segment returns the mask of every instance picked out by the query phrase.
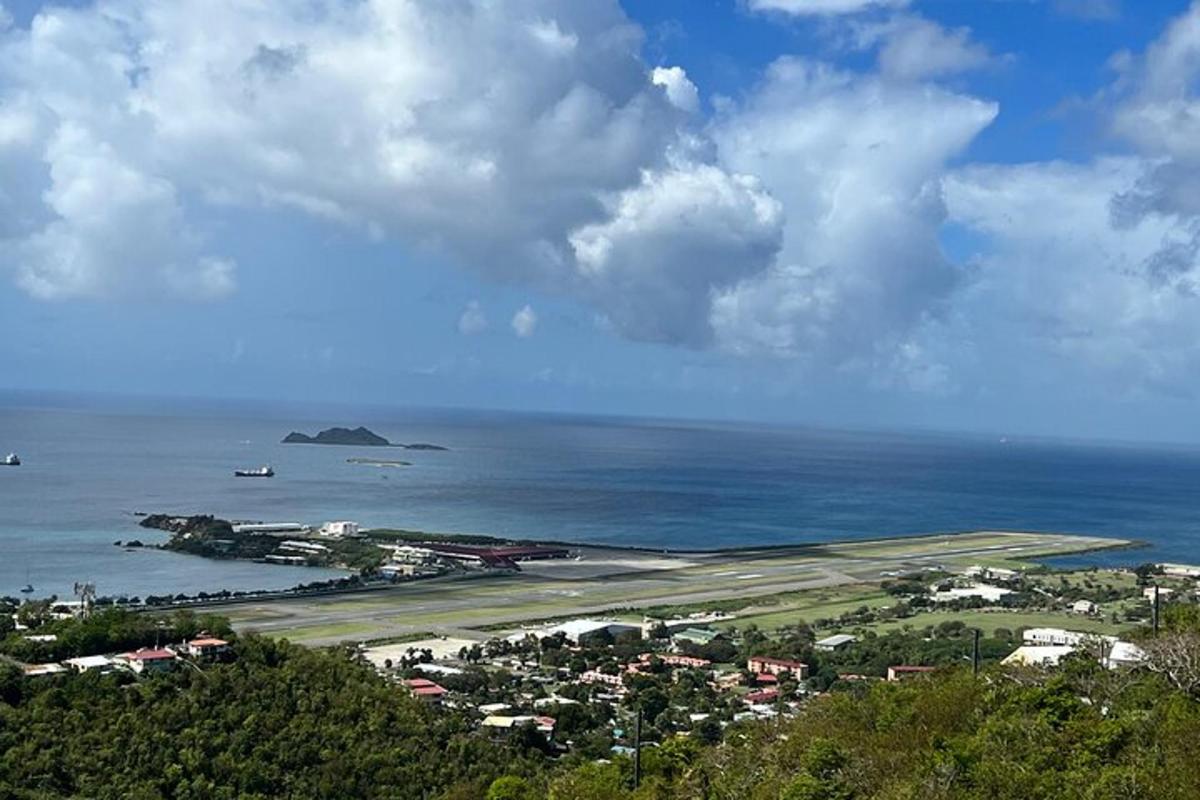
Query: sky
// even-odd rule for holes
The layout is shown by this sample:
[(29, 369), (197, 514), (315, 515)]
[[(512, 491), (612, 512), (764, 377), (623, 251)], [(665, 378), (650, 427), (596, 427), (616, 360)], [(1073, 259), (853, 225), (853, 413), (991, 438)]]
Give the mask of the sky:
[(1200, 442), (1200, 2), (1156, 0), (304, 0), (85, 1), (0, 0), (0, 388), (114, 394), (516, 409)]

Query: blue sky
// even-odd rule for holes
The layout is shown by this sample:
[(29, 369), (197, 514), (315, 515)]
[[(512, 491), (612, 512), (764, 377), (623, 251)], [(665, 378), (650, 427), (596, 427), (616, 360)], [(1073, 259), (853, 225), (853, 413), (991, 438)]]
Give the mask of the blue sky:
[(63, 4), (0, 1), (0, 388), (735, 418), (860, 427), (915, 427), (1199, 441), (1200, 339), (1200, 5), (1164, 0), (626, 0), (403, 3), (391, 0), (315, 0), (301, 5), (189, 0), (162, 6), (119, 0)]

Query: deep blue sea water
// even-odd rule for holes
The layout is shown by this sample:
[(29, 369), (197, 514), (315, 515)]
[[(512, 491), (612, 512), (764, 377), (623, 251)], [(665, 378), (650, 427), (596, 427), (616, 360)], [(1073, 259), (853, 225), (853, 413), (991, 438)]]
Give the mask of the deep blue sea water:
[[(29, 579), (39, 592), (69, 595), (74, 580), (94, 580), (101, 594), (135, 594), (283, 586), (324, 576), (321, 571), (221, 562), (155, 551), (125, 552), (112, 541), (155, 537), (137, 526), (132, 511), (201, 512), (232, 518), (309, 522), (349, 518), (370, 525), (680, 549), (792, 543), (987, 528), (1071, 532), (1144, 539), (1148, 549), (1087, 556), (1091, 563), (1132, 563), (1150, 559), (1200, 562), (1200, 449), (1095, 445), (972, 436), (840, 432), (766, 426), (454, 411), (398, 411), (305, 420), (197, 412), (164, 414), (0, 408), (0, 454), (15, 449), (26, 462), (19, 468), (0, 468), (0, 594), (12, 594)], [(311, 433), (334, 424), (367, 426), (396, 442), (434, 442), (452, 448), (444, 452), (279, 444), (293, 428)], [(411, 468), (387, 469), (346, 463), (352, 455), (413, 461)], [(271, 463), (278, 475), (270, 480), (235, 479), (233, 469)]]

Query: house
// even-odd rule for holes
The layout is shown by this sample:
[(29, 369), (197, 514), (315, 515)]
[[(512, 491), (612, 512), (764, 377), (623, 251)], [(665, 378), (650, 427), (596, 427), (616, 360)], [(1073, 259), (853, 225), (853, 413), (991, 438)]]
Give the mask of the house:
[(711, 661), (701, 658), (682, 655), (670, 654), (660, 654), (644, 653), (639, 657), (642, 662), (650, 662), (655, 656), (663, 663), (670, 666), (683, 667), (701, 669), (707, 668), (711, 666)]
[(624, 688), (624, 681), (621, 674), (612, 675), (601, 672), (597, 670), (589, 670), (580, 674), (579, 678), (579, 682), (587, 684), (598, 684)]
[(1076, 650), (1074, 646), (1064, 645), (1022, 645), (1000, 662), (1005, 665), (1015, 665), (1045, 667), (1057, 666), (1061, 659)]
[(1136, 666), (1142, 663), (1146, 657), (1145, 651), (1135, 644), (1118, 640), (1111, 644), (1102, 663), (1106, 668), (1113, 669)]
[(749, 705), (753, 705), (769, 703), (776, 701), (779, 697), (779, 690), (774, 688), (769, 688), (758, 691), (748, 693), (741, 698), (743, 702)]
[(521, 715), (517, 716), (499, 715), (488, 715), (481, 723), (482, 727), (500, 731), (508, 731), (532, 723), (538, 731), (548, 736), (553, 734), (556, 720), (552, 717), (537, 715)]
[(1016, 570), (994, 567), (988, 567), (980, 565), (974, 565), (964, 570), (964, 575), (988, 580), (1005, 581), (1012, 581), (1020, 578), (1022, 573)]
[(117, 667), (112, 658), (105, 655), (93, 655), (66, 659), (63, 663), (78, 672), (82, 673), (94, 670), (104, 675)]
[(123, 660), (129, 668), (138, 674), (158, 673), (171, 671), (175, 667), (176, 654), (166, 649), (142, 648), (135, 651), (123, 654), (119, 658)]
[(722, 690), (728, 690), (743, 683), (743, 677), (741, 673), (736, 671), (722, 673), (716, 677), (714, 682), (717, 687)]
[(1023, 633), (1023, 642), (1028, 645), (1045, 646), (1079, 646), (1083, 641), (1091, 636), (1087, 633), (1056, 628), (1028, 628)]
[(920, 666), (899, 665), (895, 666), (889, 666), (887, 672), (887, 682), (895, 682), (917, 676), (934, 672), (936, 668), (931, 666)]
[(1071, 609), (1073, 613), (1084, 615), (1093, 615), (1099, 613), (1099, 608), (1094, 602), (1087, 600), (1078, 600), (1072, 604)]
[(1000, 587), (983, 584), (974, 584), (962, 587), (954, 587), (938, 591), (935, 584), (931, 598), (934, 602), (948, 602), (956, 600), (978, 598), (990, 602), (997, 602), (1007, 595), (1013, 594), (1012, 590)]
[(1167, 600), (1175, 591), (1168, 587), (1163, 587), (1149, 586), (1144, 588), (1142, 593), (1145, 600), (1153, 602), (1156, 591), (1160, 600)]
[(580, 705), (579, 701), (566, 697), (555, 695), (539, 698), (533, 700), (533, 705), (535, 709), (550, 706), (557, 706)]
[(360, 536), (360, 528), (358, 522), (348, 521), (333, 521), (323, 524), (318, 532), (322, 536), (333, 539), (354, 538)]
[(426, 702), (435, 704), (440, 703), (443, 697), (447, 694), (447, 690), (439, 685), (429, 680), (421, 678), (410, 679), (404, 680), (403, 683), (412, 695), (417, 698)]
[(819, 640), (814, 643), (814, 648), (821, 651), (832, 652), (850, 644), (857, 640), (855, 636), (844, 634), (837, 634)]
[(777, 676), (785, 672), (791, 673), (793, 677), (801, 681), (808, 677), (808, 665), (798, 661), (762, 656), (748, 658), (747, 665), (747, 671), (758, 674), (769, 674), (773, 676)]
[(193, 658), (213, 658), (221, 656), (230, 651), (230, 646), (228, 642), (219, 638), (207, 637), (202, 637), (185, 642), (184, 651)]
[(391, 579), (432, 577), (442, 573), (443, 569), (435, 566), (409, 562), (396, 562), (382, 565), (379, 569), (379, 573), (383, 576)]

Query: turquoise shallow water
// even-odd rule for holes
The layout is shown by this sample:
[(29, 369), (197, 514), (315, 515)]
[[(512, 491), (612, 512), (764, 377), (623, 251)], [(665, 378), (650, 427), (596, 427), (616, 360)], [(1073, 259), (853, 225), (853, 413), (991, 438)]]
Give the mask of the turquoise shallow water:
[[(0, 408), (0, 451), (16, 450), (26, 463), (17, 469), (0, 468), (0, 594), (12, 594), (29, 579), (41, 592), (68, 593), (74, 580), (95, 580), (102, 594), (139, 594), (283, 586), (327, 576), (318, 571), (206, 560), (159, 552), (128, 552), (112, 546), (114, 539), (152, 538), (135, 524), (134, 511), (207, 512), (231, 518), (310, 522), (347, 518), (366, 524), (678, 549), (789, 543), (982, 528), (1064, 531), (1138, 538), (1152, 543), (1143, 551), (1087, 556), (1090, 562), (1129, 562), (1153, 558), (1200, 562), (1200, 452), (1193, 449), (1143, 448), (918, 434), (851, 433), (775, 427), (468, 412), (400, 411), (304, 420), (229, 413), (146, 414)], [(395, 441), (431, 441), (451, 448), (448, 453), (279, 444), (286, 432), (360, 423)], [(350, 456), (402, 458), (414, 464), (401, 470), (348, 464)], [(278, 475), (270, 480), (234, 479), (234, 468), (272, 463)]]

